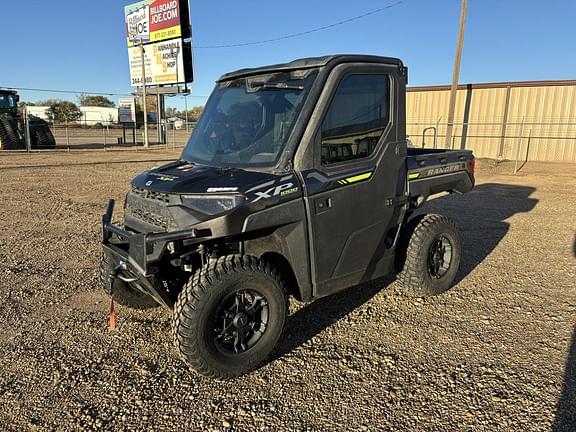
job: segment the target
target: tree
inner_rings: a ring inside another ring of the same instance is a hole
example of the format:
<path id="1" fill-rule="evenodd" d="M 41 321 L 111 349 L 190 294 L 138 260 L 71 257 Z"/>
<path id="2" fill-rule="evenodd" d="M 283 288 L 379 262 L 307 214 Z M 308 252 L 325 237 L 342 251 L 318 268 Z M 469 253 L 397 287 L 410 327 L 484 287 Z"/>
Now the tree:
<path id="1" fill-rule="evenodd" d="M 83 114 L 76 104 L 73 103 L 73 102 L 61 100 L 49 100 L 43 102 L 42 105 L 48 105 L 49 108 L 46 110 L 50 121 L 55 122 L 61 123 L 72 122 L 80 119 Z"/>
<path id="2" fill-rule="evenodd" d="M 24 108 L 27 106 L 35 106 L 36 104 L 32 102 L 20 101 L 18 103 L 18 107 L 19 111 L 24 111 Z"/>
<path id="3" fill-rule="evenodd" d="M 147 111 L 148 113 L 152 113 L 157 111 L 157 97 L 154 95 L 147 95 L 146 100 L 147 107 Z M 139 101 L 143 102 L 143 100 L 141 96 Z"/>
<path id="4" fill-rule="evenodd" d="M 115 103 L 106 97 L 105 96 L 80 94 L 78 98 L 80 106 L 89 106 L 113 108 L 115 107 Z"/>
<path id="5" fill-rule="evenodd" d="M 198 120 L 203 111 L 204 107 L 202 106 L 194 106 L 194 107 L 188 110 L 188 120 L 193 122 Z M 180 115 L 181 118 L 185 118 L 186 112 L 187 111 L 182 111 Z"/>
<path id="6" fill-rule="evenodd" d="M 196 106 L 192 108 L 192 120 L 197 122 L 202 113 L 204 108 L 203 106 Z"/>

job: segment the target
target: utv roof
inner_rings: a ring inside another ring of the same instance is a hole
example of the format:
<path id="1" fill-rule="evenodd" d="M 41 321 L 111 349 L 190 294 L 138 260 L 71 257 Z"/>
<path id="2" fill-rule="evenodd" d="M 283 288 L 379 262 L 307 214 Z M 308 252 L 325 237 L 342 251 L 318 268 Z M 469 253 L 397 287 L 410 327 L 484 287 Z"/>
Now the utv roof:
<path id="1" fill-rule="evenodd" d="M 402 61 L 397 58 L 377 56 L 367 55 L 328 55 L 330 56 L 312 57 L 299 59 L 286 63 L 272 65 L 253 68 L 247 68 L 224 74 L 216 82 L 225 81 L 246 76 L 261 74 L 265 73 L 322 67 L 326 66 L 330 63 L 336 64 L 350 62 L 364 62 L 390 64 L 399 66 L 403 66 Z"/>

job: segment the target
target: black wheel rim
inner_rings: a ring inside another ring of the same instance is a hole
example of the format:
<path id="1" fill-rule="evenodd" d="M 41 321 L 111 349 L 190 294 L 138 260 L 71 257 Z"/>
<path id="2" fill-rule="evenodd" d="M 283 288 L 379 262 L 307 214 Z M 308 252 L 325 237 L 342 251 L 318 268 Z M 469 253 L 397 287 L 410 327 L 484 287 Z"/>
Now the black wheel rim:
<path id="1" fill-rule="evenodd" d="M 214 340 L 217 346 L 223 351 L 229 353 L 238 354 L 248 350 L 258 343 L 263 336 L 267 328 L 269 319 L 269 307 L 268 302 L 265 297 L 256 291 L 247 289 L 249 290 L 239 290 L 225 297 L 220 303 L 216 311 L 214 321 Z"/>
<path id="2" fill-rule="evenodd" d="M 452 262 L 453 252 L 452 242 L 445 236 L 440 234 L 432 243 L 429 250 L 428 259 L 428 270 L 431 277 L 435 279 L 441 279 L 448 271 Z"/>

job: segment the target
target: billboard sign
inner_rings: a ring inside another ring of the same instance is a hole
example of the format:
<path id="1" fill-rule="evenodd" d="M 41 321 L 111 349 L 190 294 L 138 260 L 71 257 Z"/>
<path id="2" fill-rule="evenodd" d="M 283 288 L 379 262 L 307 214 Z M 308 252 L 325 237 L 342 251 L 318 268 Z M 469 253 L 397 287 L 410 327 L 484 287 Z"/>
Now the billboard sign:
<path id="1" fill-rule="evenodd" d="M 133 46 L 141 41 L 145 43 L 157 42 L 175 38 L 182 38 L 186 39 L 191 37 L 189 13 L 187 0 L 145 0 L 125 6 L 125 22 L 127 42 L 129 47 Z"/>
<path id="2" fill-rule="evenodd" d="M 142 42 L 150 42 L 149 7 L 149 6 L 145 4 L 138 8 L 131 10 L 127 13 L 125 12 L 126 27 L 127 31 L 128 42 L 130 46 L 131 40 L 142 40 Z"/>
<path id="3" fill-rule="evenodd" d="M 179 39 L 171 40 L 144 45 L 144 58 L 146 85 L 168 85 L 181 83 L 192 82 L 192 62 L 191 45 Z M 129 47 L 129 57 L 131 84 L 133 86 L 142 86 L 142 48 L 139 46 Z"/>
<path id="4" fill-rule="evenodd" d="M 136 117 L 135 98 L 120 98 L 118 103 L 119 107 L 119 114 L 118 118 L 120 123 L 131 123 L 136 122 Z"/>

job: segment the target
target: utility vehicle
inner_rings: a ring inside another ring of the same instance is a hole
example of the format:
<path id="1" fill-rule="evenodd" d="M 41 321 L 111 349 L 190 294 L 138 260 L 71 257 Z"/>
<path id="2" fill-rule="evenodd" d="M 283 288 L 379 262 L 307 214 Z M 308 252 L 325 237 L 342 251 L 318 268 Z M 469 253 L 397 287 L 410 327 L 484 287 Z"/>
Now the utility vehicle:
<path id="1" fill-rule="evenodd" d="M 287 315 L 289 296 L 307 302 L 395 272 L 401 284 L 418 297 L 441 293 L 452 285 L 461 260 L 461 241 L 454 223 L 445 216 L 430 214 L 410 217 L 431 195 L 443 192 L 467 192 L 474 186 L 474 159 L 471 151 L 434 150 L 407 148 L 405 108 L 407 69 L 399 59 L 360 55 L 334 55 L 233 72 L 221 76 L 179 160 L 146 171 L 134 178 L 125 200 L 123 225 L 112 223 L 114 200 L 109 201 L 102 223 L 103 245 L 100 267 L 102 286 L 122 305 L 139 308 L 163 305 L 173 309 L 173 336 L 177 348 L 188 366 L 209 377 L 229 378 L 251 371 L 265 361 L 280 339 Z"/>

